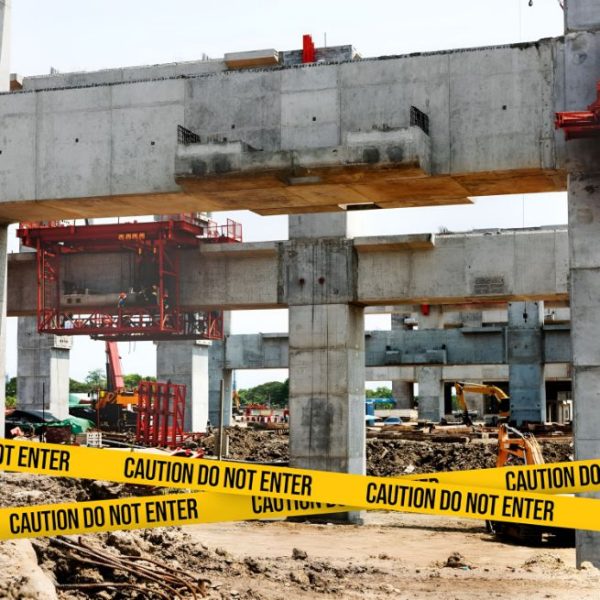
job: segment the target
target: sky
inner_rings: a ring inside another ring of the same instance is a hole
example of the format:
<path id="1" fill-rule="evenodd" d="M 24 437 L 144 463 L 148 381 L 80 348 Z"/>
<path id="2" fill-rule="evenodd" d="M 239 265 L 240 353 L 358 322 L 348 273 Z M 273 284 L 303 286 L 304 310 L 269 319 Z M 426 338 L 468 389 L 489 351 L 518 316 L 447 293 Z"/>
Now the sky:
<path id="1" fill-rule="evenodd" d="M 326 37 L 327 45 L 352 44 L 363 57 L 368 57 L 512 43 L 562 35 L 563 14 L 557 0 L 535 0 L 530 8 L 528 0 L 306 0 L 298 4 L 281 0 L 232 0 L 221 2 L 193 0 L 12 0 L 11 71 L 24 76 L 46 74 L 53 68 L 65 72 L 201 59 L 203 55 L 218 59 L 228 52 L 268 48 L 287 50 L 301 47 L 302 34 L 310 33 L 319 47 Z M 474 205 L 415 209 L 363 211 L 349 218 L 360 219 L 361 235 L 373 235 L 436 232 L 443 226 L 454 232 L 482 228 L 510 228 L 567 223 L 566 193 L 476 198 Z M 228 216 L 242 222 L 246 241 L 287 239 L 287 217 L 261 217 L 245 211 L 217 214 L 218 221 Z M 233 333 L 287 332 L 287 310 L 267 311 L 235 311 L 232 318 Z M 103 343 L 75 337 L 75 346 L 71 353 L 71 377 L 80 380 L 92 369 L 104 367 Z M 125 373 L 155 374 L 155 352 L 152 343 L 119 344 Z M 248 371 L 237 372 L 238 388 L 287 377 L 287 370 L 273 370 L 264 372 Z M 16 318 L 8 323 L 7 374 L 16 375 Z M 366 315 L 366 329 L 389 329 L 388 315 Z M 8 248 L 17 249 L 14 238 Z"/>

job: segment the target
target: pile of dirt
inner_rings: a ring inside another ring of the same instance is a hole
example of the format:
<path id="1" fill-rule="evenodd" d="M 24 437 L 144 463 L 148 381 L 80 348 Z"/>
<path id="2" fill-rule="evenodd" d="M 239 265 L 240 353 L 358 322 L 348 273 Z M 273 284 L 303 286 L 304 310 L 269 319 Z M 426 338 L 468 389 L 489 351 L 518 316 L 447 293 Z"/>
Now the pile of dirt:
<path id="1" fill-rule="evenodd" d="M 367 441 L 367 471 L 369 475 L 380 476 L 397 476 L 409 473 L 428 473 L 446 471 L 488 468 L 494 467 L 496 463 L 496 445 L 453 443 L 434 444 L 427 442 L 399 440 L 383 440 L 373 439 Z"/>
<path id="2" fill-rule="evenodd" d="M 289 437 L 287 432 L 262 430 L 257 430 L 249 428 L 231 427 L 227 431 L 229 442 L 229 454 L 231 458 L 242 460 L 248 460 L 262 462 L 289 461 Z M 210 454 L 215 454 L 215 435 L 203 439 L 203 446 Z"/>
<path id="3" fill-rule="evenodd" d="M 434 443 L 426 441 L 413 441 L 394 439 L 368 439 L 366 444 L 367 452 L 367 474 L 377 476 L 397 476 L 410 473 L 426 473 L 457 470 L 465 470 L 496 467 L 496 444 L 462 443 L 458 442 Z M 234 459 L 266 462 L 289 461 L 289 436 L 285 433 L 235 427 L 228 429 L 229 441 L 229 456 Z M 572 445 L 568 442 L 541 441 L 540 443 L 546 462 L 560 462 L 570 460 L 573 452 Z M 212 435 L 204 444 L 209 452 L 213 451 Z"/>

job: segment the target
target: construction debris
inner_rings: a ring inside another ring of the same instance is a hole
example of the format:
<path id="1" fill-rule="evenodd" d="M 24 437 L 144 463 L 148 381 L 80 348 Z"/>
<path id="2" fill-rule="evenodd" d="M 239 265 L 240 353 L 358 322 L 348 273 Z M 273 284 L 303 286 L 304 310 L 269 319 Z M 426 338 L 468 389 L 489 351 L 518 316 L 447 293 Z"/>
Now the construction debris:
<path id="1" fill-rule="evenodd" d="M 367 440 L 367 474 L 377 476 L 396 476 L 413 473 L 426 473 L 443 471 L 491 468 L 496 466 L 497 452 L 495 439 L 486 439 L 471 440 L 468 436 L 442 433 L 434 431 L 429 436 L 423 432 L 413 432 L 419 438 L 413 441 L 404 439 L 380 437 Z M 234 427 L 227 430 L 229 438 L 229 457 L 233 459 L 263 462 L 285 462 L 289 460 L 288 444 L 290 440 L 285 432 L 268 431 Z M 560 462 L 572 459 L 573 450 L 571 442 L 563 438 L 556 441 L 549 439 L 540 442 L 546 462 Z M 203 445 L 208 452 L 214 452 L 214 437 L 204 438 Z M 445 438 L 445 443 L 431 444 L 432 440 Z M 459 437 L 460 441 L 455 441 L 453 437 Z"/>

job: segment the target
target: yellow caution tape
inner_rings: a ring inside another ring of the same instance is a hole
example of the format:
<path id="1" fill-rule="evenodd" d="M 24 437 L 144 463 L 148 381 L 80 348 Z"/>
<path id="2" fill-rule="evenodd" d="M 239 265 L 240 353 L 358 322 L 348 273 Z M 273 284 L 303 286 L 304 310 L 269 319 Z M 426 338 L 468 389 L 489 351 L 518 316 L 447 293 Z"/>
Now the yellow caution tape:
<path id="1" fill-rule="evenodd" d="M 363 485 L 367 482 L 386 483 L 393 481 L 415 481 L 515 491 L 528 491 L 543 494 L 564 494 L 600 491 L 600 460 L 593 460 L 414 475 L 407 475 L 395 478 L 376 477 L 268 466 L 255 464 L 164 456 L 135 450 L 116 450 L 69 446 L 11 440 L 0 440 L 0 470 L 112 481 L 118 482 L 230 493 L 267 494 L 291 498 L 304 497 L 313 478 L 325 478 L 332 485 Z"/>
<path id="2" fill-rule="evenodd" d="M 63 503 L 28 507 L 0 508 L 0 540 L 74 534 L 85 534 L 98 532 L 217 522 L 259 519 L 271 519 L 292 516 L 340 512 L 342 508 L 315 503 L 268 498 L 198 493 L 173 494 L 89 502 Z"/>
<path id="3" fill-rule="evenodd" d="M 519 523 L 600 531 L 600 505 L 596 500 L 548 495 L 600 490 L 600 461 L 591 461 L 437 474 L 433 477 L 385 478 L 231 462 L 164 457 L 136 451 L 119 451 L 12 441 L 0 442 L 0 469 L 60 476 L 94 478 L 134 484 L 155 485 L 198 490 L 221 494 L 275 498 L 294 501 L 327 503 L 356 509 L 386 510 L 467 517 Z M 230 520 L 227 511 L 222 510 L 222 520 Z"/>

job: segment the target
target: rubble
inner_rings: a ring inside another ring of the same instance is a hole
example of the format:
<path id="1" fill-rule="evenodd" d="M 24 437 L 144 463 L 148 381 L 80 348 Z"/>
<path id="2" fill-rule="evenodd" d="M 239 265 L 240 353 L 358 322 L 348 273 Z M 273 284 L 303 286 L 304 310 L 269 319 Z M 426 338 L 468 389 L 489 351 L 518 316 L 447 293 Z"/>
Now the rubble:
<path id="1" fill-rule="evenodd" d="M 375 476 L 397 476 L 413 473 L 417 474 L 443 471 L 493 468 L 496 464 L 496 442 L 490 439 L 487 443 L 470 441 L 463 442 L 447 441 L 433 444 L 426 440 L 418 441 L 399 439 L 385 439 L 373 438 L 367 440 L 367 474 Z M 228 429 L 229 441 L 229 457 L 238 460 L 245 460 L 263 462 L 284 462 L 289 460 L 288 444 L 289 440 L 288 434 L 280 432 L 233 427 Z M 540 443 L 546 462 L 558 462 L 570 460 L 573 453 L 572 443 L 565 441 L 551 441 L 541 440 Z M 205 438 L 203 445 L 208 451 L 212 451 L 213 437 Z"/>

